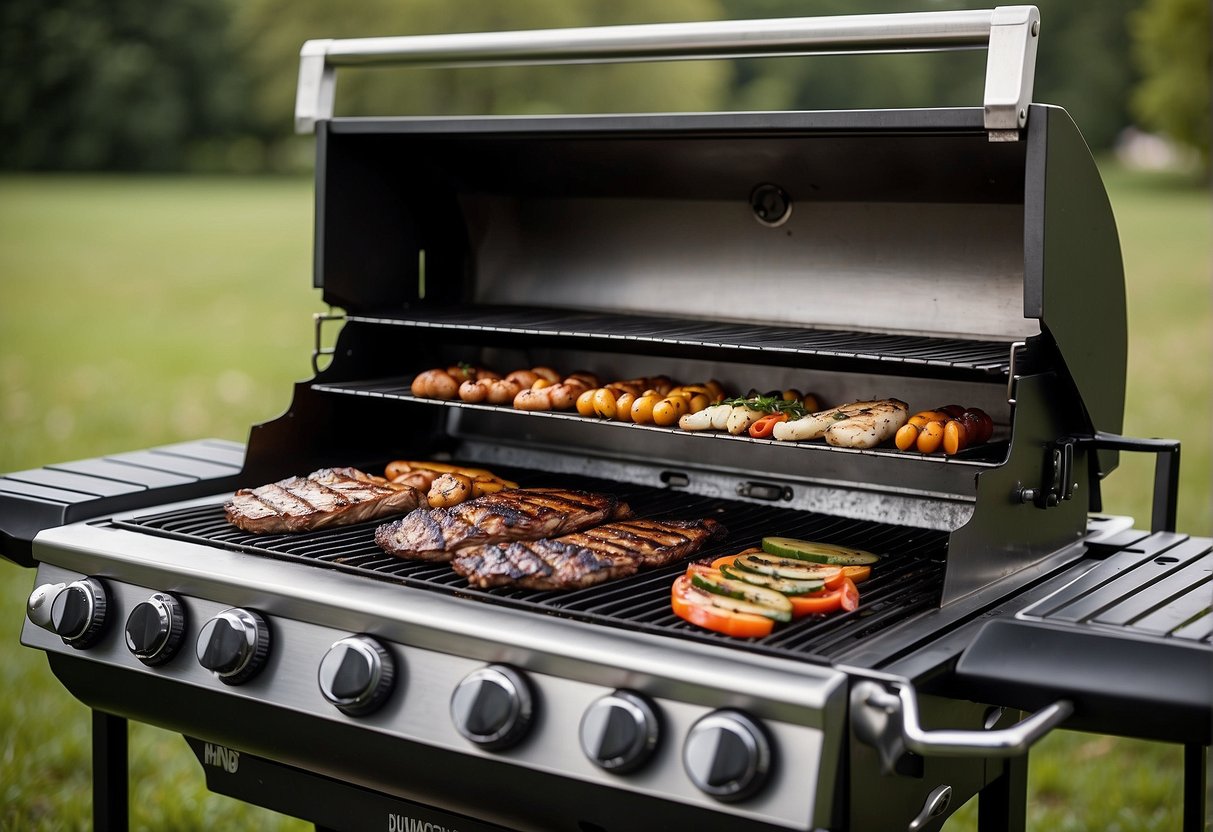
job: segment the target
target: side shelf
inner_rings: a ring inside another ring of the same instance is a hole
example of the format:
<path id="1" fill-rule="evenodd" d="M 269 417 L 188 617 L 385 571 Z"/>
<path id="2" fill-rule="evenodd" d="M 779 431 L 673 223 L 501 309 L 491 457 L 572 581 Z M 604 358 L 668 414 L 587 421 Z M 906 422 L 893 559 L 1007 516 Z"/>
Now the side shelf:
<path id="1" fill-rule="evenodd" d="M 206 439 L 91 459 L 60 463 L 0 476 L 0 555 L 21 566 L 33 567 L 32 540 L 42 530 L 111 513 L 233 490 L 244 465 L 245 445 L 221 439 Z"/>

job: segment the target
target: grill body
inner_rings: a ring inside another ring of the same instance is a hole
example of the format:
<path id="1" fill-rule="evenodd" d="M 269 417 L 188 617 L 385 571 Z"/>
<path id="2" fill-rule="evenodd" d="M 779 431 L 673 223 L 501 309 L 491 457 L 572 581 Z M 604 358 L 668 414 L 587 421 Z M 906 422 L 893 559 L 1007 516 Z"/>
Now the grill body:
<path id="1" fill-rule="evenodd" d="M 1081 136 L 1063 109 L 1032 104 L 1009 137 L 982 109 L 451 119 L 319 119 L 317 133 L 315 285 L 343 321 L 327 364 L 318 345 L 315 377 L 297 385 L 287 414 L 250 430 L 247 448 L 213 443 L 148 451 L 135 462 L 142 484 L 115 459 L 85 461 L 0 478 L 0 523 L 7 556 L 38 567 L 36 599 L 100 586 L 107 622 L 87 640 L 64 641 L 33 598 L 21 641 L 45 652 L 64 686 L 98 711 L 162 725 L 187 735 L 213 789 L 311 819 L 323 828 L 613 830 L 689 822 L 704 829 L 935 830 L 969 796 L 983 795 L 983 828 L 1016 828 L 1027 746 L 1056 724 L 1207 745 L 1209 616 L 1201 616 L 1213 544 L 1173 533 L 1177 448 L 1121 438 L 1126 347 L 1123 271 L 1109 201 Z M 868 548 L 884 557 L 857 611 L 801 620 L 758 640 L 735 640 L 689 626 L 670 611 L 670 587 L 682 564 L 571 593 L 471 589 L 445 566 L 396 560 L 374 546 L 374 523 L 293 535 L 248 535 L 225 523 L 221 504 L 231 491 L 332 465 L 378 470 L 390 459 L 431 457 L 489 466 L 523 483 L 616 492 L 647 518 L 715 517 L 730 533 L 700 554 L 727 555 L 774 533 Z M 809 387 L 831 403 L 894 396 L 919 409 L 956 401 L 987 410 L 996 424 L 992 442 L 950 457 L 726 436 L 414 397 L 408 383 L 418 371 L 461 362 L 507 368 L 548 364 L 618 378 L 659 374 L 719 380 L 740 391 Z M 586 711 L 620 692 L 651 702 L 659 736 L 648 764 L 624 774 L 597 767 L 577 743 Z M 458 727 L 451 692 L 487 667 L 529 689 L 529 732 L 512 747 L 475 745 Z M 761 727 L 742 738 L 766 781 L 736 800 L 714 798 L 694 781 L 697 726 L 739 715 Z M 394 669 L 394 685 L 377 710 L 351 713 L 326 700 L 318 669 L 330 649 L 352 637 L 374 640 Z M 1125 449 L 1161 453 L 1155 535 L 1099 514 L 1099 485 Z M 215 675 L 195 643 L 203 626 L 233 607 L 260 616 L 255 672 Z M 154 665 L 125 645 L 121 622 L 154 592 L 178 598 L 184 633 L 180 654 Z M 1126 655 L 1167 680 L 1165 695 L 1122 679 Z M 189 461 L 189 482 L 163 480 Z"/>

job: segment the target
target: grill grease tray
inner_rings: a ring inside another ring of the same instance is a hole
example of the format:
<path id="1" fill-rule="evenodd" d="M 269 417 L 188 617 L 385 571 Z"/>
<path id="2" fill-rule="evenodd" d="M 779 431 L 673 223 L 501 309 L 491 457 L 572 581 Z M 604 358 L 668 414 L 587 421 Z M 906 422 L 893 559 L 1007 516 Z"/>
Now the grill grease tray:
<path id="1" fill-rule="evenodd" d="M 701 550 L 699 558 L 715 558 L 758 543 L 763 535 L 776 534 L 850 545 L 882 555 L 869 580 L 861 585 L 861 605 L 855 612 L 809 617 L 777 627 L 769 637 L 753 640 L 730 639 L 689 625 L 671 613 L 669 596 L 672 580 L 685 569 L 685 563 L 578 590 L 561 592 L 498 588 L 486 590 L 471 587 L 446 564 L 407 561 L 384 554 L 374 543 L 375 522 L 299 534 L 251 535 L 227 523 L 220 505 L 200 506 L 114 521 L 123 528 L 272 558 L 295 561 L 454 596 L 543 614 L 714 643 L 730 644 L 778 656 L 828 663 L 861 640 L 940 605 L 947 537 L 946 533 L 859 521 L 640 486 L 624 486 L 588 478 L 562 477 L 561 486 L 616 492 L 633 507 L 638 516 L 659 519 L 716 518 L 728 528 L 727 538 Z"/>

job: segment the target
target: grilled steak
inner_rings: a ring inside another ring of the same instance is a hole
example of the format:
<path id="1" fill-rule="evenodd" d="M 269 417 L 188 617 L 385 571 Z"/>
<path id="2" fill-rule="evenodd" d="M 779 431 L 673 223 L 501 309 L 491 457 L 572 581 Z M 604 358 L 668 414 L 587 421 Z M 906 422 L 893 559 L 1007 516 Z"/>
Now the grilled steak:
<path id="1" fill-rule="evenodd" d="M 419 509 L 399 520 L 382 525 L 376 531 L 376 543 L 388 553 L 404 558 L 439 561 L 449 561 L 455 550 L 463 547 L 513 540 L 530 540 L 550 537 L 600 524 L 608 520 L 630 516 L 630 509 L 613 496 L 582 491 L 544 488 L 506 490 L 482 496 L 449 508 Z"/>
<path id="2" fill-rule="evenodd" d="M 709 539 L 724 532 L 724 527 L 711 518 L 691 521 L 626 520 L 553 539 L 486 544 L 460 550 L 452 562 L 452 568 L 476 586 L 485 588 L 506 585 L 548 590 L 580 588 L 635 573 L 638 569 L 659 567 L 690 555 Z"/>
<path id="3" fill-rule="evenodd" d="M 253 533 L 295 532 L 356 523 L 410 511 L 425 503 L 424 494 L 410 486 L 394 483 L 349 467 L 319 470 L 305 477 L 293 477 L 256 488 L 238 490 L 224 507 L 227 520 L 245 531 Z"/>

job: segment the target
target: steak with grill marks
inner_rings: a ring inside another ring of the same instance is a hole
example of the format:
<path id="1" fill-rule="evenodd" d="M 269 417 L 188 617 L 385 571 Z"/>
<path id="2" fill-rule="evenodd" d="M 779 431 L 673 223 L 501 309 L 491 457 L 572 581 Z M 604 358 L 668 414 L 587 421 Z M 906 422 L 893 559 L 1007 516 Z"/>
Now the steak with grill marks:
<path id="1" fill-rule="evenodd" d="M 452 561 L 452 568 L 475 586 L 484 588 L 509 585 L 532 589 L 555 590 L 579 588 L 630 575 L 643 568 L 656 568 L 689 556 L 711 538 L 724 533 L 724 527 L 715 520 L 661 521 L 639 519 L 616 522 L 554 539 L 486 544 L 460 550 Z"/>
<path id="2" fill-rule="evenodd" d="M 629 507 L 614 496 L 583 491 L 547 488 L 505 490 L 482 496 L 448 508 L 419 509 L 398 520 L 380 526 L 375 533 L 376 543 L 388 553 L 404 558 L 435 561 L 450 561 L 455 550 L 465 547 L 514 540 L 530 540 L 550 537 L 600 524 L 608 520 L 632 516 Z"/>
<path id="3" fill-rule="evenodd" d="M 229 522 L 250 533 L 297 532 L 351 524 L 411 511 L 425 502 L 424 495 L 416 489 L 365 473 L 353 468 L 320 469 L 305 477 L 293 477 L 252 489 L 239 489 L 224 506 L 225 516 Z"/>

